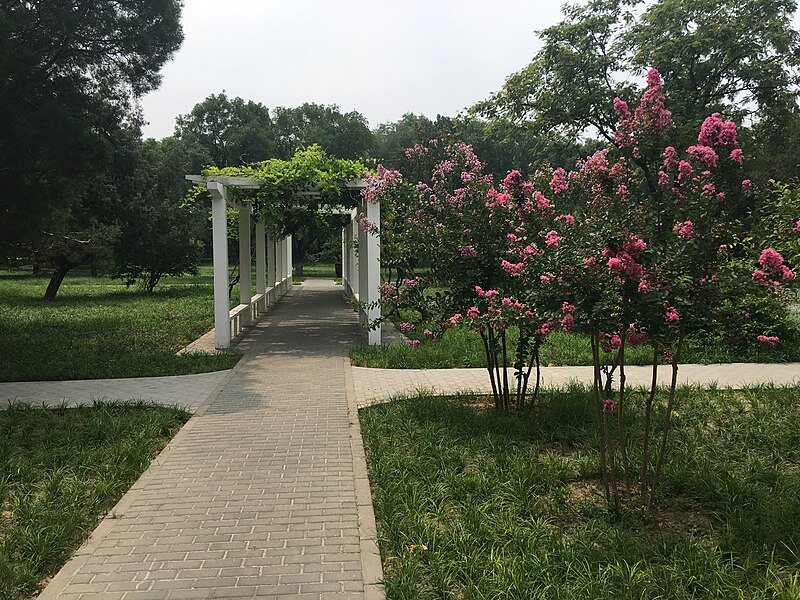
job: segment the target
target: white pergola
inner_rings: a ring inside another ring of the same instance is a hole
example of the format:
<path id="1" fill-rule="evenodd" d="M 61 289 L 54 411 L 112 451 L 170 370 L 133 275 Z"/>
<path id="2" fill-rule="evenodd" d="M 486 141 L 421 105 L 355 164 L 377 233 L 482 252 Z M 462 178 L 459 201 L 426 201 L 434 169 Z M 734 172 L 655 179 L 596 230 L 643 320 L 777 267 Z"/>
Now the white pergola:
<path id="1" fill-rule="evenodd" d="M 257 221 L 255 230 L 256 262 L 256 294 L 251 297 L 251 224 L 252 206 L 235 201 L 228 188 L 259 189 L 258 181 L 246 177 L 187 175 L 186 179 L 207 188 L 212 199 L 215 347 L 222 350 L 230 348 L 232 338 L 240 334 L 264 314 L 268 308 L 292 288 L 292 236 L 275 239 L 266 234 L 263 220 Z M 326 207 L 326 212 L 346 214 L 351 217 L 342 232 L 342 276 L 344 290 L 347 296 L 359 303 L 359 322 L 363 325 L 380 318 L 379 292 L 380 280 L 380 247 L 379 243 L 380 203 L 367 203 L 361 197 L 357 208 Z M 240 294 L 239 303 L 234 309 L 229 308 L 227 212 L 228 205 L 238 210 Z M 381 328 L 368 331 L 368 343 L 375 346 L 381 344 Z M 361 214 L 374 224 L 377 230 L 367 232 L 359 225 L 358 218 Z M 295 194 L 300 197 L 319 197 L 319 191 L 312 186 Z M 357 180 L 344 185 L 347 190 L 360 190 L 367 186 L 365 182 Z"/>

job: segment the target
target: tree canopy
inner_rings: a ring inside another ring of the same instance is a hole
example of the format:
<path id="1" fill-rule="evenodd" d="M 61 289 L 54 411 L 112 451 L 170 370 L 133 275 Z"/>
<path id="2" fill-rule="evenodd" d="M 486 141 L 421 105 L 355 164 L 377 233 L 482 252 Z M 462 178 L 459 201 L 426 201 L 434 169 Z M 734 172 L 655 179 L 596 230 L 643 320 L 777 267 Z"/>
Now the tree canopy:
<path id="1" fill-rule="evenodd" d="M 611 141 L 617 119 L 613 109 L 614 97 L 631 100 L 646 69 L 655 67 L 664 76 L 665 90 L 676 126 L 688 137 L 709 113 L 720 112 L 741 123 L 746 116 L 759 121 L 787 112 L 796 104 L 800 47 L 797 33 L 790 24 L 797 4 L 792 0 L 655 0 L 591 0 L 585 4 L 564 6 L 564 21 L 539 32 L 544 45 L 528 66 L 508 78 L 502 90 L 474 110 L 491 118 L 531 124 L 539 135 L 556 131 L 568 137 L 590 134 Z"/>
<path id="2" fill-rule="evenodd" d="M 43 259 L 57 267 L 75 262 L 91 242 L 99 242 L 113 225 L 94 209 L 103 204 L 97 195 L 108 187 L 91 180 L 114 168 L 116 147 L 129 129 L 137 138 L 140 118 L 136 99 L 159 84 L 159 71 L 183 40 L 180 19 L 182 3 L 178 0 L 73 0 L 61 2 L 0 2 L 0 111 L 9 117 L 0 121 L 0 187 L 4 196 L 0 216 L 5 239 L 0 248 L 0 257 L 6 261 Z M 102 228 L 104 235 L 97 235 L 98 227 Z M 85 198 L 91 189 L 93 198 Z"/>

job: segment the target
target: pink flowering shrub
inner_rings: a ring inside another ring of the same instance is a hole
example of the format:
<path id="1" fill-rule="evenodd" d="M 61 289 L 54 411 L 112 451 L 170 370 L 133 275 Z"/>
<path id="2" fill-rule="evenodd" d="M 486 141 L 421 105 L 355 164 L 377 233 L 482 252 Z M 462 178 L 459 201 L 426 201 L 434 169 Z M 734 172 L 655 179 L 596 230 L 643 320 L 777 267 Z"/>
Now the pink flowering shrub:
<path id="1" fill-rule="evenodd" d="M 746 155 L 738 141 L 736 124 L 715 113 L 704 120 L 695 143 L 684 149 L 669 144 L 672 123 L 657 70 L 648 72 L 647 88 L 633 109 L 621 98 L 613 103 L 620 122 L 611 145 L 578 162 L 574 170 L 541 168 L 528 181 L 517 171 L 510 171 L 500 182 L 485 174 L 471 147 L 464 144 L 429 144 L 408 151 L 429 167 L 429 175 L 412 189 L 395 177 L 390 185 L 370 187 L 391 198 L 393 189 L 406 189 L 402 240 L 412 256 L 424 257 L 427 271 L 414 277 L 400 277 L 383 285 L 382 298 L 387 314 L 413 314 L 430 339 L 449 328 L 466 326 L 478 332 L 483 340 L 496 407 L 503 410 L 524 405 L 531 373 L 536 369 L 535 397 L 539 387 L 539 347 L 552 331 L 581 331 L 589 335 L 593 355 L 594 395 L 600 441 L 600 470 L 608 500 L 617 510 L 639 490 L 641 506 L 653 508 L 666 454 L 680 363 L 687 334 L 718 321 L 721 307 L 750 293 L 764 302 L 753 302 L 752 323 L 745 328 L 750 343 L 779 348 L 782 336 L 771 327 L 756 331 L 765 307 L 795 281 L 795 263 L 776 247 L 761 249 L 755 261 L 747 263 L 742 221 L 752 205 L 753 184 L 745 177 Z M 652 351 L 653 382 L 662 363 L 670 365 L 671 384 L 663 398 L 654 383 L 646 396 L 641 465 L 633 465 L 626 448 L 626 347 L 647 344 Z M 781 216 L 791 234 L 800 239 L 800 215 L 787 209 Z M 518 341 L 510 346 L 508 330 L 518 330 Z M 651 445 L 653 429 L 659 433 Z"/>
<path id="2" fill-rule="evenodd" d="M 534 368 L 538 369 L 538 348 L 550 330 L 571 329 L 574 318 L 561 315 L 558 310 L 548 311 L 539 300 L 532 298 L 527 283 L 531 277 L 549 277 L 545 264 L 551 264 L 561 242 L 561 231 L 574 226 L 574 217 L 555 212 L 552 201 L 514 170 L 498 183 L 483 172 L 481 164 L 468 144 L 436 144 L 412 148 L 409 155 L 418 156 L 430 166 L 430 173 L 406 198 L 403 243 L 417 255 L 425 258 L 426 272 L 411 279 L 399 277 L 384 284 L 381 290 L 384 312 L 388 317 L 411 314 L 427 332 L 426 340 L 440 335 L 448 328 L 466 325 L 482 337 L 497 407 L 506 410 L 514 404 L 521 409 L 528 393 L 528 380 Z M 527 242 L 521 236 L 523 227 L 514 223 L 524 214 L 527 224 L 537 223 L 543 230 Z M 517 330 L 516 342 L 512 345 L 507 335 L 509 327 Z M 510 381 L 507 371 L 511 366 L 515 371 Z M 413 270 L 413 265 L 407 262 L 405 271 Z M 404 185 L 396 178 L 394 186 Z"/>

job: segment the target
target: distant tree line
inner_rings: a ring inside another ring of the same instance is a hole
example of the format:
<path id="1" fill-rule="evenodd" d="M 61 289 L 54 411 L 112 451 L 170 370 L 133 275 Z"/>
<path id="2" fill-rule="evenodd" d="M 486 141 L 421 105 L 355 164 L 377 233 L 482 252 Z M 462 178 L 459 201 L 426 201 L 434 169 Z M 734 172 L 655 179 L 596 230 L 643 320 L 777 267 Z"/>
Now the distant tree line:
<path id="1" fill-rule="evenodd" d="M 797 102 L 800 43 L 790 21 L 797 5 L 793 0 L 597 0 L 565 8 L 563 21 L 538 33 L 544 43 L 529 65 L 509 77 L 500 91 L 457 116 L 428 117 L 411 113 L 372 129 L 361 113 L 313 103 L 270 109 L 261 103 L 214 93 L 177 118 L 173 137 L 143 140 L 139 97 L 158 86 L 160 69 L 182 44 L 180 0 L 72 0 L 61 2 L 0 0 L 0 139 L 0 261 L 7 266 L 28 266 L 52 276 L 45 297 L 53 300 L 67 272 L 84 263 L 151 292 L 162 276 L 192 272 L 210 244 L 206 205 L 184 203 L 186 173 L 196 173 L 206 166 L 235 166 L 272 158 L 287 159 L 299 148 L 318 143 L 329 154 L 399 169 L 410 179 L 417 177 L 404 149 L 436 139 L 471 143 L 489 172 L 501 177 L 512 168 L 528 171 L 541 165 L 570 166 L 608 140 L 618 123 L 612 108 L 615 96 L 629 101 L 643 87 L 643 73 L 652 66 L 662 73 L 675 125 L 689 138 L 708 113 L 719 112 L 736 122 L 752 153 L 747 168 L 763 191 L 769 180 L 791 181 L 796 177 L 800 150 L 800 113 Z M 295 254 L 299 269 L 306 260 L 335 257 L 338 222 L 298 215 Z"/>

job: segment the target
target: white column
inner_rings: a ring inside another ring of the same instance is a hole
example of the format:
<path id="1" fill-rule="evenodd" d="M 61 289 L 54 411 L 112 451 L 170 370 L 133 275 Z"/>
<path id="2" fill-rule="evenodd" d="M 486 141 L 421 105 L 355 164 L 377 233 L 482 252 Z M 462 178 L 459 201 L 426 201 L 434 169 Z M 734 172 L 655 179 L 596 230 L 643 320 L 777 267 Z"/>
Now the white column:
<path id="1" fill-rule="evenodd" d="M 350 256 L 350 288 L 353 298 L 356 298 L 360 293 L 360 284 L 359 280 L 360 270 L 360 266 L 359 255 L 355 247 L 351 246 L 349 250 Z M 357 221 L 354 216 L 349 225 L 350 231 L 350 241 L 355 243 L 359 238 L 359 226 Z"/>
<path id="2" fill-rule="evenodd" d="M 277 296 L 281 296 L 284 290 L 284 286 L 283 282 L 285 277 L 284 243 L 282 238 L 276 244 L 276 278 Z"/>
<path id="3" fill-rule="evenodd" d="M 286 239 L 286 276 L 288 279 L 286 285 L 286 289 L 291 289 L 292 285 L 292 236 L 287 234 Z"/>
<path id="4" fill-rule="evenodd" d="M 369 263 L 369 249 L 367 243 L 367 234 L 358 222 L 356 221 L 358 240 L 358 290 L 359 300 L 362 304 L 368 302 L 368 293 L 369 281 L 367 267 Z M 365 308 L 361 308 L 359 312 L 359 323 L 366 326 L 367 318 L 367 313 Z M 366 202 L 362 200 L 359 205 L 359 214 L 366 216 Z"/>
<path id="5" fill-rule="evenodd" d="M 381 312 L 379 303 L 380 273 L 380 255 L 379 230 L 365 234 L 367 250 L 365 259 L 367 263 L 365 271 L 367 276 L 366 294 L 364 299 L 368 305 L 366 318 L 367 322 L 372 322 L 380 318 Z M 380 202 L 371 203 L 367 202 L 365 206 L 367 219 L 379 229 L 380 225 Z M 368 344 L 373 345 L 381 345 L 381 327 L 368 331 Z"/>
<path id="6" fill-rule="evenodd" d="M 206 185 L 212 197 L 213 268 L 214 286 L 214 305 L 215 345 L 217 349 L 229 349 L 231 338 L 230 334 L 228 277 L 227 215 L 226 190 L 221 183 L 211 182 Z"/>
<path id="7" fill-rule="evenodd" d="M 265 227 L 263 222 L 260 218 L 256 224 L 256 293 L 260 295 L 265 295 L 267 289 L 266 276 L 266 259 L 265 236 Z M 258 312 L 265 312 L 267 305 L 266 295 L 259 301 Z"/>
<path id="8" fill-rule="evenodd" d="M 276 244 L 271 234 L 267 236 L 267 245 L 268 253 L 267 258 L 268 262 L 267 267 L 267 286 L 273 290 L 270 293 L 270 302 L 274 301 L 277 297 L 277 292 L 275 288 L 277 276 L 276 249 Z"/>
<path id="9" fill-rule="evenodd" d="M 239 209 L 239 252 L 240 292 L 239 303 L 242 304 L 250 305 L 252 294 L 251 259 L 250 213 L 250 206 L 245 206 Z M 252 325 L 251 311 L 247 311 L 241 315 L 243 327 Z"/>
<path id="10" fill-rule="evenodd" d="M 341 235 L 341 253 L 342 275 L 342 285 L 346 295 L 348 292 L 348 270 L 349 266 L 348 264 L 349 260 L 347 233 L 349 227 L 346 226 L 342 228 Z"/>

